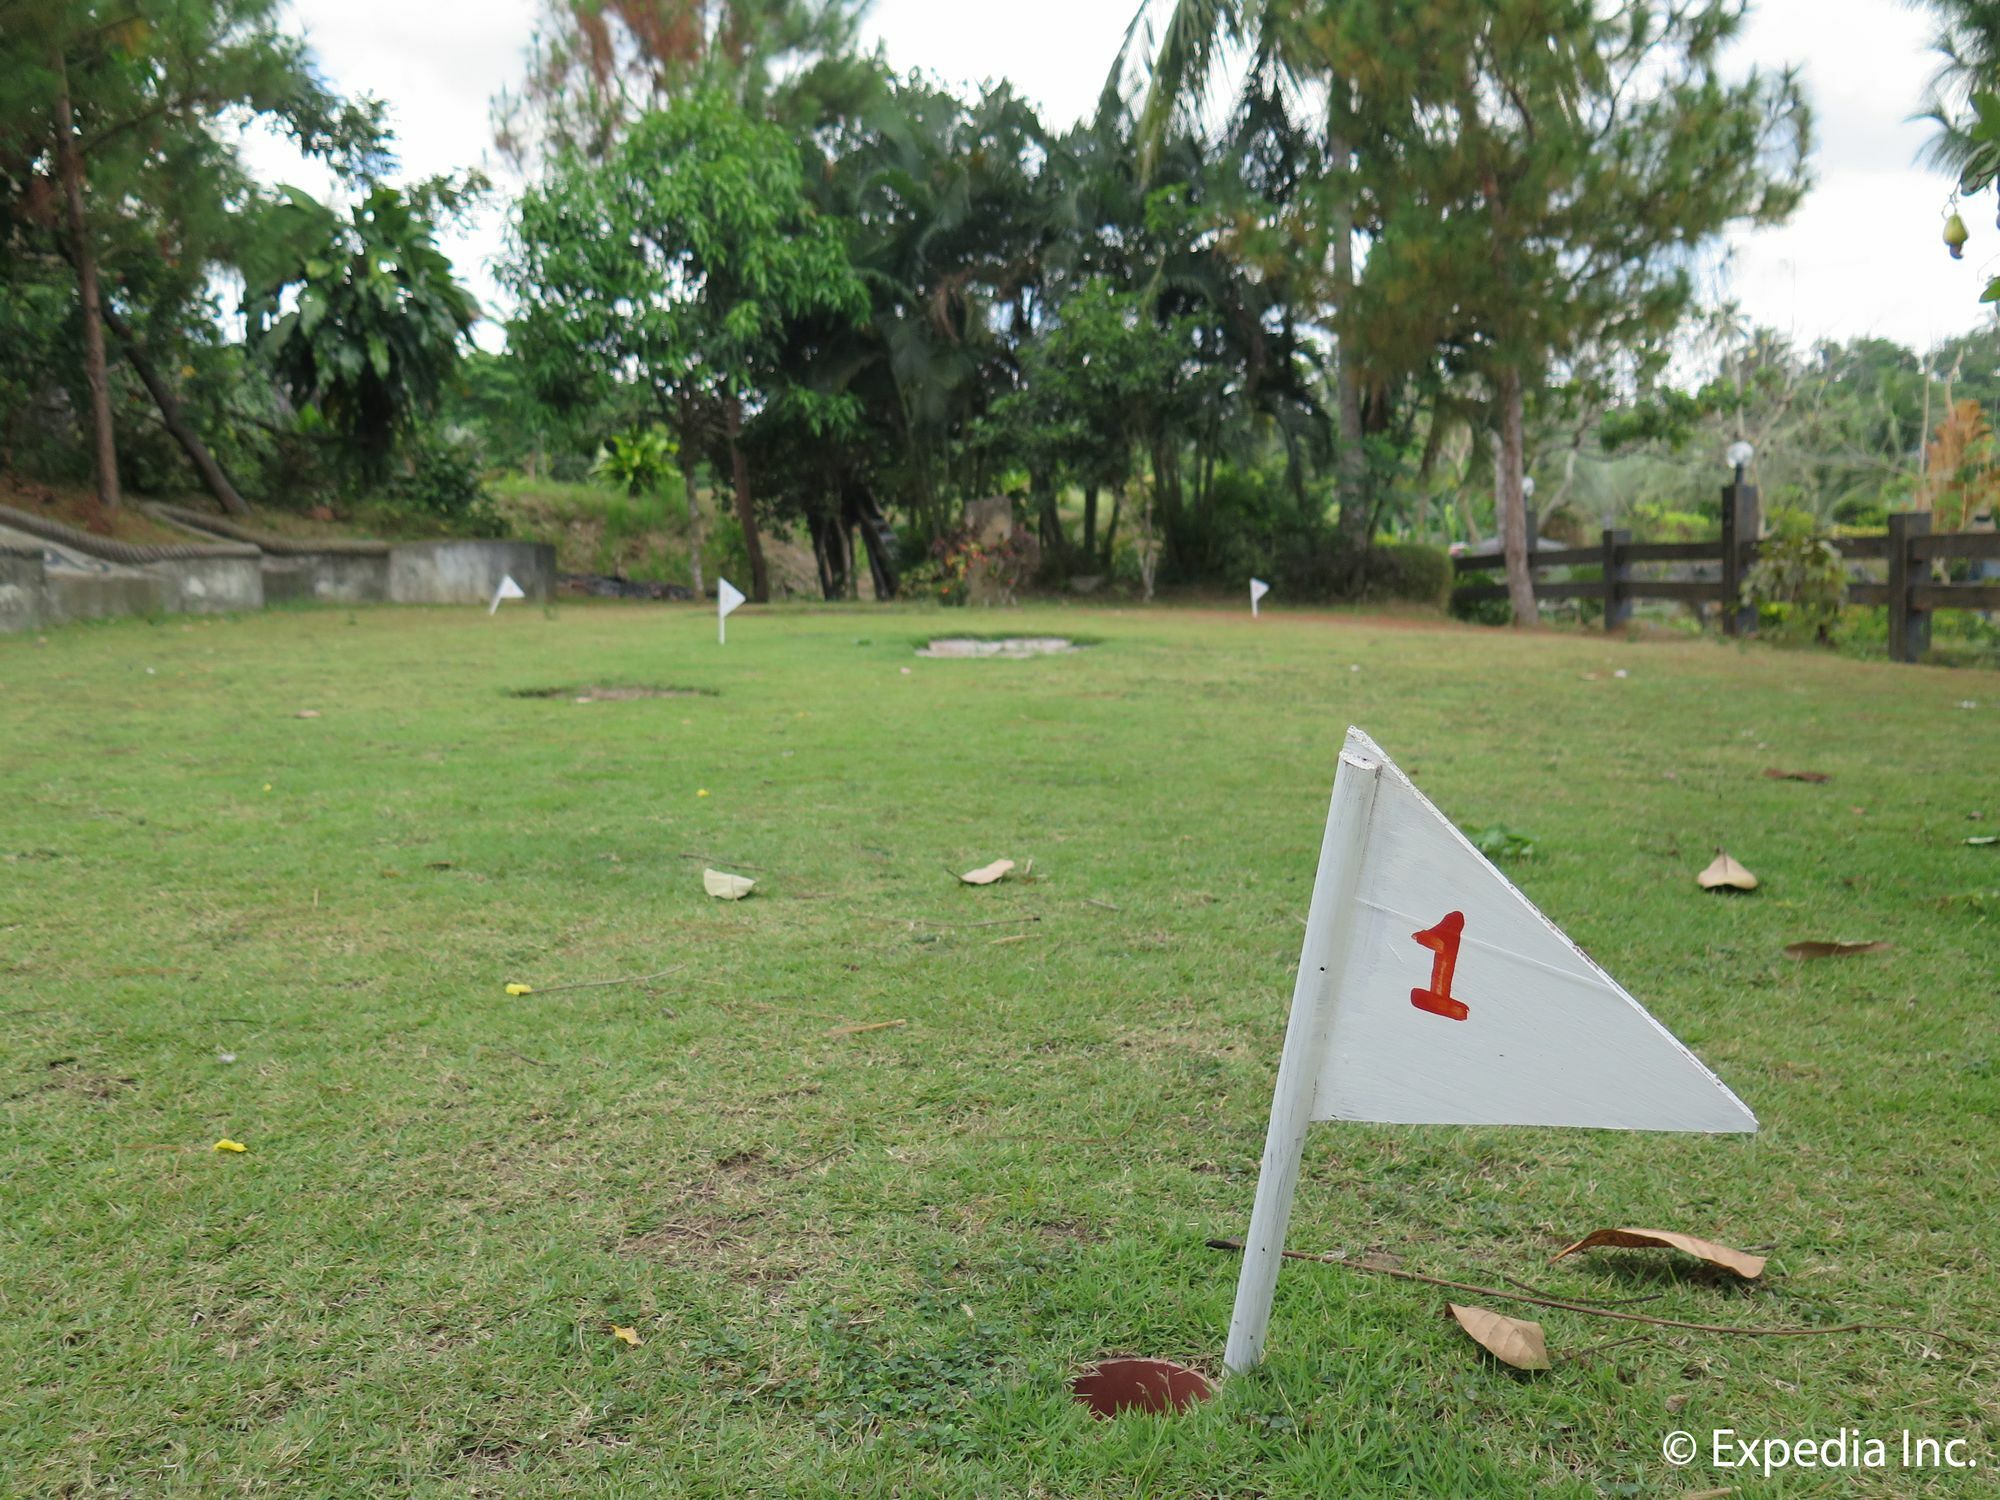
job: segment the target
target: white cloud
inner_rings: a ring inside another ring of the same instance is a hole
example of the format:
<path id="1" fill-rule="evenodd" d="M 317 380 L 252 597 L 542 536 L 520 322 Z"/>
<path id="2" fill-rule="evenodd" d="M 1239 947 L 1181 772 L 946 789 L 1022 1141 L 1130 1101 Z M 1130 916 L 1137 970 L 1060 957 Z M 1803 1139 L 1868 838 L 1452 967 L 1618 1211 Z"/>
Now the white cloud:
<path id="1" fill-rule="evenodd" d="M 1751 318 L 1807 338 L 1873 333 L 1921 346 L 1979 323 L 1978 296 L 1988 274 L 2000 274 L 2000 234 L 1985 221 L 1990 197 L 1971 206 L 1974 237 L 1965 262 L 1949 261 L 1939 238 L 1948 181 L 1914 164 L 1928 128 L 1911 122 L 1931 70 L 1928 18 L 1893 0 L 1763 0 L 1736 49 L 1739 60 L 1775 67 L 1797 63 L 1815 108 L 1817 132 L 1816 185 L 1791 225 L 1740 236 L 1718 289 L 1740 301 Z M 519 81 L 537 0 L 293 0 L 293 11 L 330 79 L 345 91 L 374 93 L 390 103 L 405 175 L 419 176 L 483 165 L 496 174 L 488 107 L 494 92 Z M 1133 13 L 1132 0 L 1016 0 L 1004 10 L 928 0 L 878 0 L 866 29 L 899 71 L 917 67 L 955 85 L 1008 78 L 1057 125 L 1091 110 Z M 444 245 L 489 308 L 502 306 L 489 266 L 502 247 L 501 212 L 496 207 Z M 257 164 L 272 177 L 324 186 L 276 144 L 259 146 Z"/>

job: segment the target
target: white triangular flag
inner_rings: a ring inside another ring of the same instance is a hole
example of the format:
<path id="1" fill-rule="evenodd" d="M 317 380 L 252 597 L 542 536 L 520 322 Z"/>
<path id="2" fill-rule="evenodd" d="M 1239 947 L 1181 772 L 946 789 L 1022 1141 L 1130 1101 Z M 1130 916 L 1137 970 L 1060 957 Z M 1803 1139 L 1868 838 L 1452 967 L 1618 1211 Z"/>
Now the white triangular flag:
<path id="1" fill-rule="evenodd" d="M 1253 618 L 1258 617 L 1259 612 L 1258 608 L 1260 601 L 1270 592 L 1270 584 L 1253 577 L 1250 581 L 1250 599 L 1252 608 Z"/>
<path id="2" fill-rule="evenodd" d="M 489 610 L 489 616 L 495 613 L 503 600 L 524 599 L 526 595 L 518 583 L 509 575 L 504 575 L 495 591 Z"/>
<path id="3" fill-rule="evenodd" d="M 1258 1363 L 1307 1125 L 1317 1120 L 1486 1125 L 1501 1124 L 1708 1132 L 1755 1132 L 1755 1116 L 1720 1080 L 1528 901 L 1416 788 L 1367 736 L 1350 728 L 1340 759 L 1313 894 L 1225 1364 L 1236 1371 Z"/>
<path id="4" fill-rule="evenodd" d="M 746 600 L 746 596 L 725 578 L 718 578 L 718 620 L 719 642 L 726 643 L 726 618 Z"/>

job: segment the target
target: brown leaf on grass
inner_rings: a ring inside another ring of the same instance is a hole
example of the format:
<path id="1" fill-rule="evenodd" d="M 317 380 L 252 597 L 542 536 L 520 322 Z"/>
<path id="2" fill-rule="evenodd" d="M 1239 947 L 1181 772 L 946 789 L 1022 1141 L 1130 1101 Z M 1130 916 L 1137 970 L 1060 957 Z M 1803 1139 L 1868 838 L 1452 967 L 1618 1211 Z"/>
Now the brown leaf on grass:
<path id="1" fill-rule="evenodd" d="M 1831 778 L 1829 773 L 1806 770 L 1789 770 L 1777 768 L 1766 768 L 1763 773 L 1766 778 L 1797 781 L 1817 784 L 1828 782 Z"/>
<path id="2" fill-rule="evenodd" d="M 1538 1371 L 1551 1369 L 1542 1328 L 1537 1322 L 1512 1318 L 1483 1308 L 1447 1303 L 1450 1314 L 1470 1337 L 1503 1363 L 1522 1370 Z"/>
<path id="3" fill-rule="evenodd" d="M 1611 1228 L 1595 1231 L 1557 1253 L 1551 1260 L 1558 1260 L 1585 1249 L 1601 1247 L 1678 1249 L 1718 1268 L 1727 1270 L 1747 1279 L 1757 1278 L 1766 1266 L 1765 1258 L 1694 1236 L 1672 1231 L 1630 1228 Z"/>
<path id="4" fill-rule="evenodd" d="M 750 894 L 756 884 L 755 880 L 705 867 L 703 878 L 705 891 L 714 898 L 728 900 L 739 900 Z"/>
<path id="5" fill-rule="evenodd" d="M 1758 879 L 1742 865 L 1725 852 L 1718 851 L 1716 859 L 1697 876 L 1698 884 L 1705 890 L 1727 888 L 1749 891 L 1757 889 Z"/>
<path id="6" fill-rule="evenodd" d="M 971 885 L 987 885 L 997 882 L 1016 867 L 1011 859 L 1003 858 L 974 870 L 959 875 L 960 882 Z"/>
<path id="7" fill-rule="evenodd" d="M 1788 944 L 1783 951 L 1786 957 L 1800 961 L 1837 957 L 1851 957 L 1890 949 L 1892 944 L 1881 940 L 1853 943 L 1807 940 Z"/>

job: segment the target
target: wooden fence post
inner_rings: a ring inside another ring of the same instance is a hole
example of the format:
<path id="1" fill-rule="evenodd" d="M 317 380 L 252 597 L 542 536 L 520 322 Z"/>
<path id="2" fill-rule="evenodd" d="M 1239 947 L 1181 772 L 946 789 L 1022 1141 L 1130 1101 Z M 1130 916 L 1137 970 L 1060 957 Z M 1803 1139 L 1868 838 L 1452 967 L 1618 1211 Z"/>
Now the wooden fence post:
<path id="1" fill-rule="evenodd" d="M 1887 581 L 1888 604 L 1888 648 L 1891 661 L 1917 662 L 1928 652 L 1930 644 L 1930 612 L 1912 607 L 1911 585 L 1922 579 L 1924 570 L 1910 557 L 1910 539 L 1930 532 L 1932 516 L 1927 512 L 1903 512 L 1889 515 Z"/>
<path id="2" fill-rule="evenodd" d="M 1741 594 L 1748 550 L 1756 543 L 1760 528 L 1757 488 L 1740 482 L 1740 469 L 1736 480 L 1722 488 L 1722 628 L 1729 636 L 1755 633 L 1757 613 L 1755 607 L 1742 604 Z"/>
<path id="3" fill-rule="evenodd" d="M 1631 567 L 1622 560 L 1620 549 L 1631 543 L 1631 531 L 1607 529 L 1602 530 L 1603 615 L 1606 632 L 1615 632 L 1623 628 L 1631 618 L 1631 601 L 1626 589 Z"/>

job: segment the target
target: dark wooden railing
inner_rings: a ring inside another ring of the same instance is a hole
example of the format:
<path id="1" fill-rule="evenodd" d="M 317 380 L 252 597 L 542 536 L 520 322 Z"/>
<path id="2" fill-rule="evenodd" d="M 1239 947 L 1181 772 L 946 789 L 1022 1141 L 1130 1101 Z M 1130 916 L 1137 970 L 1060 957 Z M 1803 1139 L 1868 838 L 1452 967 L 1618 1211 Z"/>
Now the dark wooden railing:
<path id="1" fill-rule="evenodd" d="M 1713 540 L 1688 543 L 1634 543 L 1628 530 L 1605 529 L 1598 545 L 1550 550 L 1535 547 L 1530 524 L 1530 569 L 1589 566 L 1602 569 L 1597 580 L 1534 582 L 1537 599 L 1596 599 L 1602 602 L 1605 629 L 1615 632 L 1629 621 L 1632 602 L 1641 599 L 1722 604 L 1722 627 L 1729 635 L 1754 633 L 1756 611 L 1741 603 L 1742 579 L 1757 555 L 1757 492 L 1749 486 L 1733 485 L 1724 488 L 1723 535 Z M 1888 606 L 1890 656 L 1894 661 L 1918 661 L 1929 649 L 1931 612 L 1941 609 L 2000 610 L 2000 581 L 1934 583 L 1929 564 L 1941 560 L 2000 560 L 2000 532 L 1931 533 L 1929 512 L 1891 514 L 1884 535 L 1831 539 L 1845 561 L 1881 561 L 1887 564 L 1885 581 L 1850 581 L 1845 590 L 1849 602 Z M 1665 579 L 1635 576 L 1632 565 L 1644 563 L 1703 563 L 1717 565 L 1717 577 L 1705 579 Z M 1457 573 L 1504 571 L 1504 556 L 1495 551 L 1460 556 L 1454 561 Z M 1505 583 L 1459 585 L 1453 592 L 1454 603 L 1507 598 Z"/>

